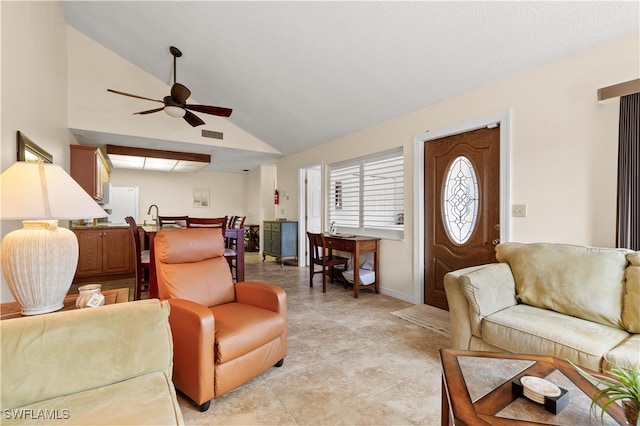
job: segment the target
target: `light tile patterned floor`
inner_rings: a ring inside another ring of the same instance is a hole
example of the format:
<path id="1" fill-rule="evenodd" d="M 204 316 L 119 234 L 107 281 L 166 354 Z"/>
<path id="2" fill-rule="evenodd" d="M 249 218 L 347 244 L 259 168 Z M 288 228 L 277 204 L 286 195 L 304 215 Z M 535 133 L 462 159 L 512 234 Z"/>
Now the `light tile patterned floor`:
<path id="1" fill-rule="evenodd" d="M 345 290 L 342 284 L 328 284 L 327 294 L 322 293 L 321 276 L 317 274 L 313 289 L 308 286 L 308 269 L 287 265 L 282 268 L 269 256 L 264 264 L 257 253 L 246 253 L 246 280 L 271 282 L 286 289 L 288 300 L 288 354 L 282 368 L 273 368 L 241 387 L 214 400 L 209 411 L 202 413 L 184 397 L 178 396 L 186 425 L 437 425 L 440 421 L 440 405 L 441 373 L 437 349 L 450 346 L 450 339 L 390 314 L 412 304 L 367 290 L 361 291 L 358 299 L 354 299 L 351 289 Z"/>

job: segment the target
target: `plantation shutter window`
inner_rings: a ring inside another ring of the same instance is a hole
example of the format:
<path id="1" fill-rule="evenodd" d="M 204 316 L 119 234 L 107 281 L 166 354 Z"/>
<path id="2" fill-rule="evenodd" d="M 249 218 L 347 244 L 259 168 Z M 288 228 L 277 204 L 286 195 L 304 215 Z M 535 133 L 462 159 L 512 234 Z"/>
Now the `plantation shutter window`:
<path id="1" fill-rule="evenodd" d="M 399 239 L 404 238 L 404 160 L 402 148 L 391 151 L 335 164 L 329 165 L 328 217 L 339 233 L 350 233 L 361 235 Z"/>

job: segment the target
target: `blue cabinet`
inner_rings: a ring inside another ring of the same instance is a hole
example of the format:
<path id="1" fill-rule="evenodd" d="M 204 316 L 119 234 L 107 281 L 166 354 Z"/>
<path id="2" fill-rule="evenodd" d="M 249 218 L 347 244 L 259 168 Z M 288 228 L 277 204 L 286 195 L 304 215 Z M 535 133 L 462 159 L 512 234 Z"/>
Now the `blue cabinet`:
<path id="1" fill-rule="evenodd" d="M 298 248 L 298 222 L 288 221 L 263 221 L 263 239 L 262 243 L 263 255 L 263 262 L 267 255 L 275 257 L 280 260 L 281 266 L 283 265 L 285 259 L 294 258 L 297 264 Z"/>

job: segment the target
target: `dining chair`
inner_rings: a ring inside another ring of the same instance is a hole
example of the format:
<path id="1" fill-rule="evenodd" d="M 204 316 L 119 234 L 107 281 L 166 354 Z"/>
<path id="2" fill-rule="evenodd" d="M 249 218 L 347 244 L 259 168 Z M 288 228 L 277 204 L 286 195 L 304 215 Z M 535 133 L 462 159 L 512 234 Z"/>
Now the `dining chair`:
<path id="1" fill-rule="evenodd" d="M 233 275 L 234 268 L 236 270 L 235 275 L 236 282 L 238 279 L 237 267 L 238 259 L 238 236 L 234 237 L 227 237 L 225 244 L 225 256 L 227 259 Z M 246 216 L 234 216 L 230 222 L 230 229 L 242 229 L 246 218 Z M 244 231 L 242 235 L 242 241 L 244 245 Z"/>
<path id="2" fill-rule="evenodd" d="M 182 228 L 187 227 L 188 216 L 158 216 L 159 225 L 160 227 L 170 225 L 176 225 Z"/>
<path id="3" fill-rule="evenodd" d="M 135 261 L 136 265 L 134 270 L 135 274 L 134 290 L 133 295 L 133 300 L 140 300 L 143 291 L 149 291 L 150 254 L 149 250 L 142 250 L 139 231 L 135 219 L 129 215 L 125 220 L 129 226 L 130 232 L 133 240 L 134 246 Z"/>
<path id="4" fill-rule="evenodd" d="M 225 217 L 207 218 L 200 218 L 188 217 L 186 220 L 186 228 L 198 228 L 202 227 L 213 228 L 221 228 L 223 237 L 224 239 L 225 232 L 227 227 L 228 217 L 224 216 Z"/>
<path id="5" fill-rule="evenodd" d="M 346 270 L 349 259 L 344 257 L 333 255 L 332 249 L 327 249 L 324 236 L 320 233 L 315 233 L 307 232 L 309 244 L 310 287 L 313 287 L 313 280 L 314 274 L 322 273 L 323 281 L 323 293 L 326 293 L 326 276 L 329 275 L 332 284 L 334 280 L 335 266 L 342 266 Z M 320 265 L 322 269 L 318 271 L 315 270 L 316 265 Z"/>

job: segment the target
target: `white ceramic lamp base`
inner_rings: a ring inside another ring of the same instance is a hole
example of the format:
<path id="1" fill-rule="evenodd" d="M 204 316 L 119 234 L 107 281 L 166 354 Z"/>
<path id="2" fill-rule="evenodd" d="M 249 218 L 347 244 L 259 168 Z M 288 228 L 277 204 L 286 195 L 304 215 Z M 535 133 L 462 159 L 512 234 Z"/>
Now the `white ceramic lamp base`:
<path id="1" fill-rule="evenodd" d="M 7 284 L 13 296 L 21 306 L 23 315 L 33 315 L 51 312 L 62 308 L 64 299 L 71 285 L 77 265 L 78 257 L 78 243 L 75 234 L 66 228 L 58 228 L 58 220 L 25 220 L 22 229 L 14 231 L 6 235 L 2 242 L 2 266 Z"/>

